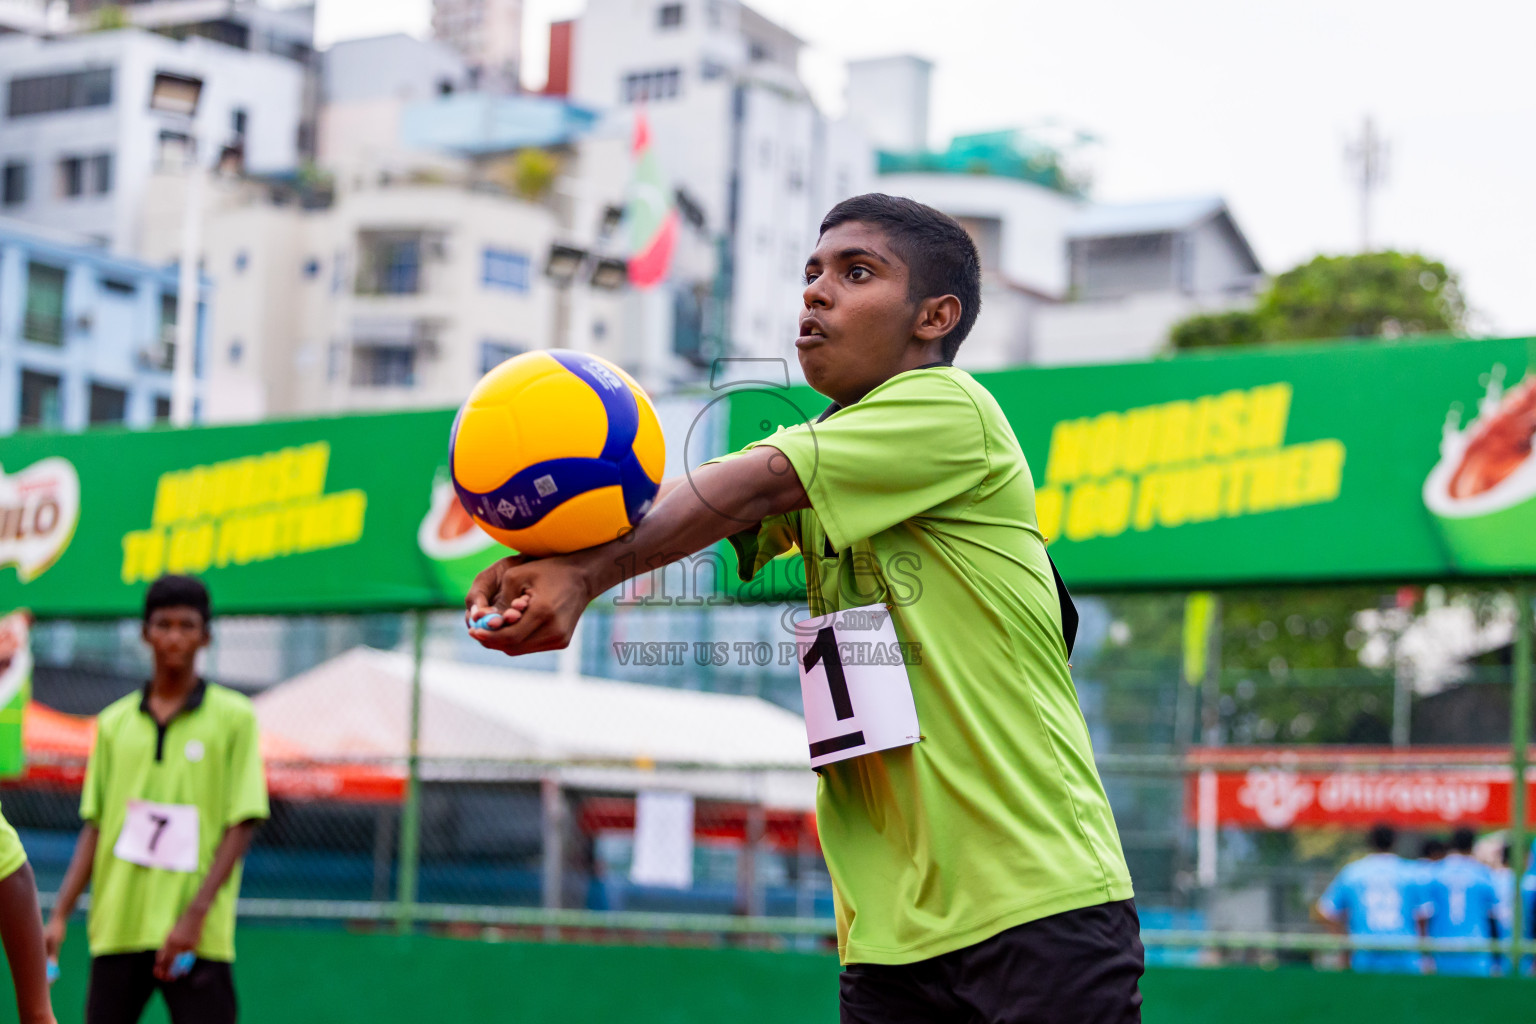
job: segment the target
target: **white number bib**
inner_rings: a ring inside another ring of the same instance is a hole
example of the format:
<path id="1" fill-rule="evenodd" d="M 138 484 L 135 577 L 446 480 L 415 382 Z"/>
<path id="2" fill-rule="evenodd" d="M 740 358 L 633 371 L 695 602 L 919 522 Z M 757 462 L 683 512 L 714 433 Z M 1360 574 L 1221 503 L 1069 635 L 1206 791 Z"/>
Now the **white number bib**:
<path id="1" fill-rule="evenodd" d="M 798 662 L 812 768 L 878 751 L 909 745 L 921 739 L 911 686 L 888 608 L 881 603 L 842 611 L 796 623 Z"/>
<path id="2" fill-rule="evenodd" d="M 125 821 L 114 848 L 114 855 L 121 860 L 147 867 L 180 872 L 196 872 L 199 866 L 200 831 L 198 810 L 195 806 L 164 804 L 130 799 Z"/>

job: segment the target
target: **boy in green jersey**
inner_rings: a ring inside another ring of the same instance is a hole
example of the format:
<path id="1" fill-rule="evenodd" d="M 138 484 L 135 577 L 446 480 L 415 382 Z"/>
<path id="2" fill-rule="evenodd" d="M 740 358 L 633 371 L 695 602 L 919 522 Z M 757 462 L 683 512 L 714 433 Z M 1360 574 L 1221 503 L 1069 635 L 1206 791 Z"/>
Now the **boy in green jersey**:
<path id="1" fill-rule="evenodd" d="M 511 655 L 565 647 L 586 604 L 636 571 L 648 571 L 729 538 L 737 549 L 743 579 L 796 546 L 805 558 L 811 621 L 797 628 L 811 758 L 818 771 L 817 827 L 835 889 L 844 1022 L 1139 1022 L 1142 953 L 1131 883 L 1066 662 L 1076 617 L 1054 573 L 1036 521 L 1032 479 L 1017 440 L 993 396 L 951 362 L 980 310 L 980 268 L 975 246 L 955 220 L 911 200 L 868 194 L 841 203 L 828 214 L 806 267 L 798 355 L 807 382 L 834 403 L 815 423 L 790 427 L 691 474 L 688 487 L 665 486 L 652 511 L 622 541 L 555 558 L 504 558 L 479 575 L 466 600 L 471 636 Z M 903 664 L 853 663 L 862 636 L 895 639 Z"/>
<path id="2" fill-rule="evenodd" d="M 88 883 L 94 883 L 87 929 L 93 958 L 85 1018 L 88 1024 L 135 1024 L 157 988 L 163 993 L 173 1024 L 233 1024 L 237 1017 L 233 976 L 235 909 L 242 861 L 258 824 L 270 814 L 254 709 L 245 696 L 197 677 L 196 654 L 210 642 L 211 607 L 207 589 L 197 579 L 166 575 L 148 587 L 142 636 L 153 653 L 154 675 L 142 690 L 125 696 L 100 713 L 79 812 L 85 822 L 47 929 L 48 954 L 57 957 L 73 907 Z"/>

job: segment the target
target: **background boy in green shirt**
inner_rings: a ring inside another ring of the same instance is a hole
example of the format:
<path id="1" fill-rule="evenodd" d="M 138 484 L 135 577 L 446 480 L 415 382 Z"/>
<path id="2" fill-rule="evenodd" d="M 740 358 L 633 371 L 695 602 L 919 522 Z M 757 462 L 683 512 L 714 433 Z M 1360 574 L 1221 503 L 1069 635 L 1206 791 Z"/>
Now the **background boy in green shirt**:
<path id="1" fill-rule="evenodd" d="M 153 583 L 146 594 L 143 635 L 153 654 L 154 676 L 141 691 L 125 696 L 101 712 L 81 798 L 82 829 L 46 933 L 50 956 L 57 956 L 73 907 L 88 883 L 95 882 L 87 927 L 93 959 L 86 1011 L 86 1024 L 133 1024 L 157 988 L 163 993 L 174 1024 L 233 1024 L 237 1015 L 231 967 L 240 866 L 258 824 L 270 814 L 254 709 L 242 694 L 201 680 L 196 673 L 196 653 L 210 642 L 211 607 L 207 590 L 198 579 L 166 575 Z"/>
<path id="2" fill-rule="evenodd" d="M 466 601 L 473 637 L 511 655 L 565 647 L 587 603 L 637 571 L 649 571 L 730 537 L 738 550 L 744 579 L 791 546 L 805 556 L 809 608 L 816 617 L 853 610 L 866 614 L 828 620 L 828 642 L 804 647 L 805 681 L 819 657 L 831 695 L 824 719 L 848 722 L 845 733 L 810 744 L 819 773 L 817 822 L 836 897 L 844 1022 L 1009 1021 L 1139 1022 L 1143 955 L 1128 873 L 1066 662 L 1065 608 L 1036 522 L 1032 479 L 1017 440 L 993 397 L 951 362 L 980 310 L 980 266 L 974 244 L 955 220 L 910 200 L 875 194 L 848 199 L 828 213 L 807 268 L 798 357 L 808 383 L 834 403 L 816 423 L 791 427 L 690 475 L 688 487 L 666 486 L 650 513 L 625 540 L 560 557 L 503 559 L 479 575 Z M 897 640 L 918 653 L 900 672 L 882 669 L 872 690 L 830 664 L 853 621 L 878 621 L 887 613 Z M 909 700 L 917 726 L 875 745 L 859 725 Z"/>

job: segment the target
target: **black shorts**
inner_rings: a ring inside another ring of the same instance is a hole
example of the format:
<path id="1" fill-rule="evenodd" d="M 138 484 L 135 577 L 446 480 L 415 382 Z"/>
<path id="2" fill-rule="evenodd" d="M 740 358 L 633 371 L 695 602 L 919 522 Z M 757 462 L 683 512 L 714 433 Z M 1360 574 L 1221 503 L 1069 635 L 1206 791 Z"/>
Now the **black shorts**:
<path id="1" fill-rule="evenodd" d="M 1144 969 L 1144 954 L 1134 902 L 1127 900 L 1066 912 L 1011 928 L 983 942 L 926 960 L 902 965 L 850 964 L 840 977 L 841 1024 L 846 1024 L 1038 1024 L 1139 1024 L 1142 998 L 1137 985 Z"/>
<path id="2" fill-rule="evenodd" d="M 155 951 L 97 956 L 92 961 L 85 1019 L 86 1024 L 137 1024 L 155 989 L 162 991 L 173 1024 L 235 1024 L 238 1016 L 231 963 L 198 958 L 188 974 L 173 981 L 163 982 L 154 977 Z"/>

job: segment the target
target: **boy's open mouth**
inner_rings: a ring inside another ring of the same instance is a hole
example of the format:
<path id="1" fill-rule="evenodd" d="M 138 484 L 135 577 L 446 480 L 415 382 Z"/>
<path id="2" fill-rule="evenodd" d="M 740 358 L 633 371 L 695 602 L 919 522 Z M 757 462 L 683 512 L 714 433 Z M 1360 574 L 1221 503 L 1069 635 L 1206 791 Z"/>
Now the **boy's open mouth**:
<path id="1" fill-rule="evenodd" d="M 800 325 L 800 337 L 796 344 L 806 343 L 814 339 L 824 340 L 826 336 L 825 328 L 818 319 L 813 316 L 801 318 Z"/>

